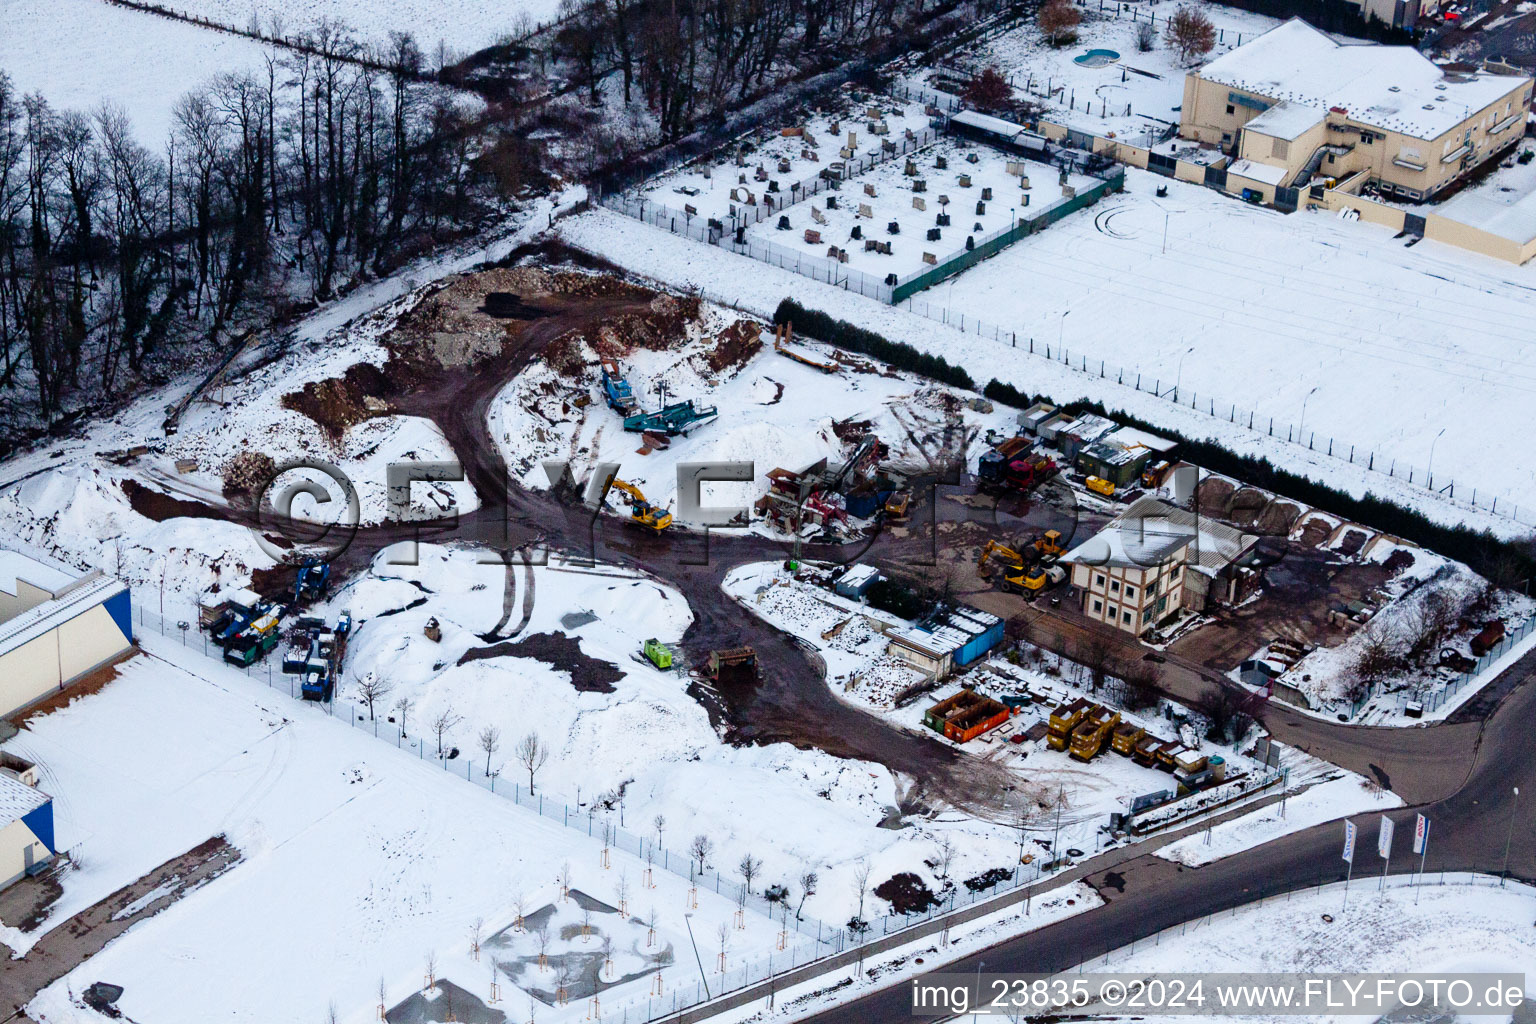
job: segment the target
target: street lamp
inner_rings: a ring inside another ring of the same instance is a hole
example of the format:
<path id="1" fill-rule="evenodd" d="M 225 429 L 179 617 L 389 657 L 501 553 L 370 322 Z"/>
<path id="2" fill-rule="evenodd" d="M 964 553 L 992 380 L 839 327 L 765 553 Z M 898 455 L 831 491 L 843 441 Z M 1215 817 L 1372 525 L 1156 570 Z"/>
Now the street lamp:
<path id="1" fill-rule="evenodd" d="M 701 978 L 706 998 L 711 998 L 707 981 L 707 976 L 702 965 L 702 960 L 697 947 L 696 941 L 691 929 L 691 923 L 692 913 L 685 913 L 685 922 L 695 954 L 697 963 L 701 974 Z"/>
<path id="2" fill-rule="evenodd" d="M 1174 391 L 1174 400 L 1177 405 L 1179 398 L 1179 392 L 1182 376 L 1182 365 L 1185 357 L 1193 351 L 1193 346 L 1190 346 L 1180 357 L 1177 369 L 1176 378 L 1176 383 Z"/>
<path id="3" fill-rule="evenodd" d="M 1439 439 L 1445 432 L 1447 428 L 1443 426 L 1432 442 L 1429 457 L 1426 486 L 1432 490 L 1432 468 L 1434 452 Z"/>
<path id="4" fill-rule="evenodd" d="M 1310 398 L 1320 387 L 1318 384 L 1311 389 L 1304 398 L 1301 413 L 1300 424 L 1298 427 L 1298 444 L 1304 433 L 1304 426 L 1307 404 Z"/>
<path id="5" fill-rule="evenodd" d="M 1062 347 L 1064 343 L 1064 325 L 1066 317 L 1070 314 L 1071 310 L 1067 309 L 1061 314 L 1058 341 L 1058 348 Z"/>
<path id="6" fill-rule="evenodd" d="M 979 961 L 976 972 L 976 1001 L 973 1005 L 973 1024 L 976 1024 L 982 992 L 980 978 L 981 970 L 985 965 L 985 961 Z"/>
<path id="7" fill-rule="evenodd" d="M 1506 839 L 1506 845 L 1504 853 L 1504 865 L 1501 874 L 1500 886 L 1504 887 L 1508 872 L 1511 842 L 1516 813 L 1518 808 L 1519 786 L 1513 787 L 1514 804 L 1512 805 L 1510 821 Z"/>

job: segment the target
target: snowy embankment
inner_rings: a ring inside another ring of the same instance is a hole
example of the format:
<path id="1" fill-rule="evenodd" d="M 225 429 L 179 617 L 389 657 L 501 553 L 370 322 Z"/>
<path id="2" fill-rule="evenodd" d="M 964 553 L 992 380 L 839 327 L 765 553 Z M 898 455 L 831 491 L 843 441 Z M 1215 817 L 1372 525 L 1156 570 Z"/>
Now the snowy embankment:
<path id="1" fill-rule="evenodd" d="M 1214 192 L 1130 170 L 1127 193 L 1062 221 L 912 302 L 985 317 L 989 333 L 975 335 L 601 210 L 567 220 L 558 227 L 562 238 L 649 277 L 767 317 L 785 297 L 958 362 L 981 384 L 994 377 L 1059 401 L 1093 399 L 1193 437 L 1203 437 L 1357 494 L 1374 493 L 1443 520 L 1517 537 L 1530 528 L 1458 500 L 1479 485 L 1479 507 L 1497 490 L 1521 502 L 1521 519 L 1536 520 L 1536 469 L 1528 468 L 1521 438 L 1507 429 L 1536 386 L 1507 345 L 1528 345 L 1521 332 L 1526 271 L 1429 246 L 1406 251 L 1378 229 L 1300 213 L 1289 218 L 1236 204 Z M 1254 426 L 1300 421 L 1304 398 L 1306 431 L 1322 439 L 1317 452 L 1208 413 L 1207 397 L 1255 411 Z M 1434 452 L 1437 488 L 1455 478 L 1457 501 L 1420 487 L 1431 444 L 1445 426 Z M 1148 393 L 1155 381 L 1181 382 L 1180 401 L 1199 400 L 1198 411 Z M 1485 330 L 1451 330 L 1451 310 L 1477 309 Z M 1375 469 L 1325 454 L 1328 437 L 1339 438 L 1334 454 L 1372 451 Z M 1414 483 L 1375 471 L 1394 462 L 1418 464 Z M 1123 229 L 1111 236 L 1096 228 L 1099 215 L 1113 212 Z M 1042 357 L 1047 341 L 1055 357 L 1064 341 L 1076 368 Z M 1022 339 L 1018 348 L 990 336 L 993 322 Z M 1373 282 L 1367 294 L 1338 283 L 1359 278 Z M 1165 183 L 1176 192 L 1154 203 L 1152 185 Z M 1159 252 L 1166 211 L 1170 229 L 1169 254 Z M 1461 360 L 1449 369 L 1443 348 L 1450 343 Z M 1326 322 L 1313 293 L 1331 297 Z M 1390 329 L 1380 325 L 1384 303 L 1394 319 Z M 1127 369 L 1124 385 L 1112 367 Z"/>
<path id="2" fill-rule="evenodd" d="M 1296 972 L 1525 973 L 1536 971 L 1536 938 L 1530 924 L 1536 916 L 1536 890 L 1517 882 L 1501 886 L 1498 879 L 1482 875 L 1428 876 L 1422 886 L 1413 885 L 1413 876 L 1392 876 L 1380 892 L 1377 879 L 1357 875 L 1346 895 L 1343 882 L 1274 898 L 1164 931 L 1157 942 L 1138 941 L 1133 949 L 1122 948 L 1092 962 L 1092 969 L 1103 973 L 1178 972 L 1275 973 Z M 1279 1024 L 1304 1019 L 1296 1016 L 1254 1015 L 1205 1017 L 1216 1022 L 1241 1021 L 1247 1024 Z M 1189 1019 L 1138 1015 L 1136 1019 L 1153 1021 Z M 1333 1021 L 1370 1019 L 1358 1017 L 1309 1017 Z M 1527 996 L 1536 987 L 1527 981 Z"/>
<path id="3" fill-rule="evenodd" d="M 433 62 L 440 46 L 446 47 L 449 61 L 461 58 L 520 32 L 555 20 L 559 13 L 559 0 L 382 0 L 363 5 L 349 0 L 167 0 L 168 7 L 242 30 L 256 23 L 263 33 L 293 36 L 315 29 L 322 21 L 347 26 L 370 44 L 385 45 L 393 32 L 408 32 Z"/>

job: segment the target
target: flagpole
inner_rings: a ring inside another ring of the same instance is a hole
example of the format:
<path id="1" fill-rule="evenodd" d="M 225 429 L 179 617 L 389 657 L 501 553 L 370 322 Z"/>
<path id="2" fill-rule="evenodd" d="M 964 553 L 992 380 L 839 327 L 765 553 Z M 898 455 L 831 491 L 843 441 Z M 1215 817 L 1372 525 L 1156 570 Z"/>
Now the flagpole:
<path id="1" fill-rule="evenodd" d="M 1422 822 L 1422 839 L 1420 843 L 1421 862 L 1418 883 L 1415 887 L 1415 905 L 1418 905 L 1420 895 L 1419 891 L 1422 887 L 1430 830 L 1430 822 L 1420 814 Z"/>

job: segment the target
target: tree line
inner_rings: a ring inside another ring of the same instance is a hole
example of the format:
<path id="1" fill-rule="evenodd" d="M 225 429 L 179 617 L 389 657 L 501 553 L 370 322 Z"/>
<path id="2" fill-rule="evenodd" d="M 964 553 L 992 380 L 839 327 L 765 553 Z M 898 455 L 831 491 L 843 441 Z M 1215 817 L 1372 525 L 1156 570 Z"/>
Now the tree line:
<path id="1" fill-rule="evenodd" d="M 176 101 L 168 138 L 150 143 L 136 134 L 126 112 L 107 102 L 90 111 L 56 110 L 42 94 L 23 95 L 0 70 L 0 443 L 101 404 L 102 399 L 141 383 L 154 383 L 224 345 L 237 331 L 266 324 L 333 296 L 460 229 L 484 210 L 502 144 L 486 137 L 453 93 L 419 84 L 424 57 L 410 35 L 398 32 L 373 52 L 342 26 L 324 21 L 305 37 L 306 48 L 270 52 L 259 69 L 226 73 Z"/>

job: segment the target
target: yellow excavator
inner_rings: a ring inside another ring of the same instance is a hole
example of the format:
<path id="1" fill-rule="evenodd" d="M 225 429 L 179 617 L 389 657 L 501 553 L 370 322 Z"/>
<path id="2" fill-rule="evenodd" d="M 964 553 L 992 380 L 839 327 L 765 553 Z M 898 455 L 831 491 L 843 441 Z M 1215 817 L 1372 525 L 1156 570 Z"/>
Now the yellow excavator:
<path id="1" fill-rule="evenodd" d="M 1061 544 L 1062 537 L 1060 531 L 1052 529 L 1046 532 L 1033 542 L 1033 547 L 1042 558 L 1058 557 L 1065 554 L 1066 548 Z"/>
<path id="2" fill-rule="evenodd" d="M 673 517 L 670 512 L 655 506 L 648 501 L 638 487 L 615 477 L 609 484 L 610 489 L 617 490 L 624 494 L 628 499 L 632 521 L 660 534 L 672 524 Z"/>
<path id="3" fill-rule="evenodd" d="M 1021 593 L 1029 597 L 1063 580 L 1066 572 L 1058 566 L 1037 564 L 1039 555 L 1026 556 L 994 540 L 984 547 L 978 563 L 978 574 L 986 578 L 988 561 L 995 557 L 1003 569 L 997 584 L 1002 590 Z M 1053 545 L 1060 551 L 1059 531 L 1050 531 L 1032 545 L 1031 550 L 1039 553 Z"/>

